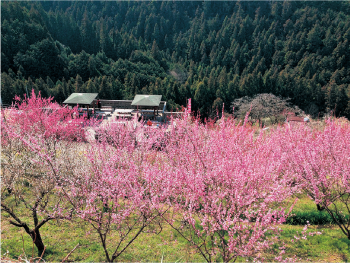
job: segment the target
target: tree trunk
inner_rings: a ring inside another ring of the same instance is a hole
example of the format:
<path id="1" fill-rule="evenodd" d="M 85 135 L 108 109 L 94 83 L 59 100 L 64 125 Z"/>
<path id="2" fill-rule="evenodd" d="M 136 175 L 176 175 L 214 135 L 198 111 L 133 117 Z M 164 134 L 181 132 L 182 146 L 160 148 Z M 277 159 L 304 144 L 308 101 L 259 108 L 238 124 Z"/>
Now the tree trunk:
<path id="1" fill-rule="evenodd" d="M 319 211 L 323 211 L 325 208 L 319 204 L 316 204 L 318 212 Z"/>
<path id="2" fill-rule="evenodd" d="M 40 258 L 42 254 L 45 248 L 45 247 L 42 240 L 39 230 L 34 231 L 33 229 L 32 231 L 29 232 L 31 233 L 29 233 L 33 241 L 33 242 L 37 248 L 38 250 L 38 255 Z"/>

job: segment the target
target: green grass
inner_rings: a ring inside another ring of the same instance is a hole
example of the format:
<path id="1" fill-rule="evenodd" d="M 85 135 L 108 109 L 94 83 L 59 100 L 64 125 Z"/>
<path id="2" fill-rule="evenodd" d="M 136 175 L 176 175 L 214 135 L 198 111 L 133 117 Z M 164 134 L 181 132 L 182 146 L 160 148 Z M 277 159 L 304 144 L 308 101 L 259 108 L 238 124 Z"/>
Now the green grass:
<path id="1" fill-rule="evenodd" d="M 79 242 L 80 246 L 69 256 L 69 261 L 78 261 L 99 262 L 106 261 L 98 236 L 91 231 L 91 234 L 86 234 L 90 228 L 78 221 L 74 222 L 61 222 L 59 226 L 56 222 L 50 222 L 42 227 L 41 232 L 44 243 L 47 247 L 44 258 L 47 261 L 61 261 Z M 200 255 L 196 253 L 195 249 L 190 246 L 183 240 L 179 241 L 175 239 L 176 236 L 170 228 L 165 227 L 161 233 L 157 235 L 152 233 L 144 233 L 120 256 L 119 261 L 162 261 L 160 260 L 173 262 L 180 261 L 203 261 Z M 4 254 L 8 249 L 10 258 L 16 259 L 23 253 L 22 234 L 24 239 L 24 249 L 27 256 L 32 256 L 32 243 L 30 237 L 21 229 L 10 225 L 2 217 L 2 230 L 1 234 L 2 238 L 1 253 Z M 36 256 L 36 248 L 33 256 Z"/>
<path id="2" fill-rule="evenodd" d="M 89 235 L 90 226 L 79 220 L 75 220 L 74 222 L 64 221 L 57 222 L 52 220 L 41 228 L 41 233 L 46 249 L 44 257 L 45 261 L 61 261 L 79 242 L 79 246 L 70 256 L 68 261 L 102 262 L 106 261 L 100 241 L 98 237 L 92 230 Z M 291 257 L 295 255 L 303 260 L 335 262 L 343 262 L 350 261 L 350 242 L 337 226 L 332 225 L 316 226 L 310 226 L 308 231 L 323 231 L 323 235 L 308 237 L 307 240 L 292 242 L 295 236 L 302 231 L 303 226 L 281 225 L 282 233 L 279 243 L 275 245 L 276 248 L 285 243 L 287 248 L 286 251 L 286 256 Z M 165 224 L 162 231 L 158 234 L 148 233 L 142 233 L 128 249 L 121 256 L 117 261 L 126 261 L 139 262 L 143 261 L 170 262 L 203 262 L 204 260 L 191 245 L 172 229 Z M 8 221 L 10 218 L 6 213 L 2 211 L 1 244 L 1 255 L 9 251 L 8 257 L 16 259 L 23 253 L 22 234 L 24 239 L 24 249 L 28 258 L 32 255 L 32 243 L 30 238 L 23 229 L 10 225 Z M 311 200 L 304 196 L 300 196 L 300 200 L 296 204 L 293 211 L 317 211 L 316 207 Z M 273 261 L 277 251 L 266 252 L 265 258 L 269 261 Z M 238 259 L 238 261 L 245 261 L 245 259 Z M 33 255 L 36 256 L 36 248 Z M 294 200 L 290 200 L 289 204 Z"/>
<path id="3" fill-rule="evenodd" d="M 302 231 L 302 226 L 295 226 L 285 225 L 281 228 L 283 229 L 283 233 L 281 237 L 281 241 L 284 241 L 287 245 L 286 255 L 291 256 L 296 255 L 303 259 L 309 259 L 312 261 L 329 261 L 327 262 L 336 261 L 338 262 L 343 261 L 350 261 L 350 240 L 348 240 L 338 227 L 333 225 L 325 226 L 309 226 L 308 232 L 323 231 L 322 235 L 310 236 L 307 237 L 307 240 L 297 241 L 291 242 L 291 238 L 292 239 Z"/>

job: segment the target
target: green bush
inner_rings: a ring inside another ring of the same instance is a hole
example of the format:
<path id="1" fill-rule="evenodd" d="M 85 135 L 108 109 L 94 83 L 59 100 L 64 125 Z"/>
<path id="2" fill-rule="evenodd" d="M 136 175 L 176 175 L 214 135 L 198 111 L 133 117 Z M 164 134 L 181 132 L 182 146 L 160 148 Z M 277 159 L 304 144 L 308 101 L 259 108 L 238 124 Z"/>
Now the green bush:
<path id="1" fill-rule="evenodd" d="M 307 211 L 305 212 L 296 212 L 292 215 L 287 218 L 285 224 L 294 225 L 306 225 L 308 220 L 310 225 L 318 225 L 333 224 L 337 224 L 329 214 L 325 212 L 313 211 Z M 349 219 L 349 215 L 347 215 L 342 218 L 343 220 L 347 220 Z"/>

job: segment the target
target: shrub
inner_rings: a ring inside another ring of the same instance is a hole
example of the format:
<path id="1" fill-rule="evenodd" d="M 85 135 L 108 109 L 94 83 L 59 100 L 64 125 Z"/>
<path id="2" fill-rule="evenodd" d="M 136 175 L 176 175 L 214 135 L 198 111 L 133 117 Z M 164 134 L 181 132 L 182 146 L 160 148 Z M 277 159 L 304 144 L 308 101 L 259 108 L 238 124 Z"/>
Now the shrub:
<path id="1" fill-rule="evenodd" d="M 308 211 L 304 212 L 297 212 L 287 218 L 285 224 L 294 225 L 305 225 L 309 223 L 311 225 L 319 225 L 332 224 L 336 224 L 335 220 L 326 212 L 311 211 Z M 348 220 L 349 216 L 349 215 L 342 217 L 343 220 Z"/>

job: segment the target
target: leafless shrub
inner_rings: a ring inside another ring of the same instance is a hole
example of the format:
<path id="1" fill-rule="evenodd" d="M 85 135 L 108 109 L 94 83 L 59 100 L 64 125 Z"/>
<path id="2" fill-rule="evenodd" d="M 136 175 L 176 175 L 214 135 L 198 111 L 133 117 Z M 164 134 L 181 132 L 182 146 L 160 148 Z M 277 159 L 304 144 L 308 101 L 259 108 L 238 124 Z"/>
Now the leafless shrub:
<path id="1" fill-rule="evenodd" d="M 272 124 L 279 123 L 284 121 L 287 113 L 293 113 L 297 115 L 302 113 L 301 109 L 296 106 L 292 105 L 289 101 L 291 99 L 283 99 L 270 93 L 265 93 L 261 94 L 258 94 L 252 98 L 247 96 L 237 99 L 233 101 L 232 106 L 234 109 L 234 114 L 236 118 L 244 118 L 248 111 L 249 113 L 249 117 L 253 120 L 260 121 L 264 118 L 270 118 Z"/>

